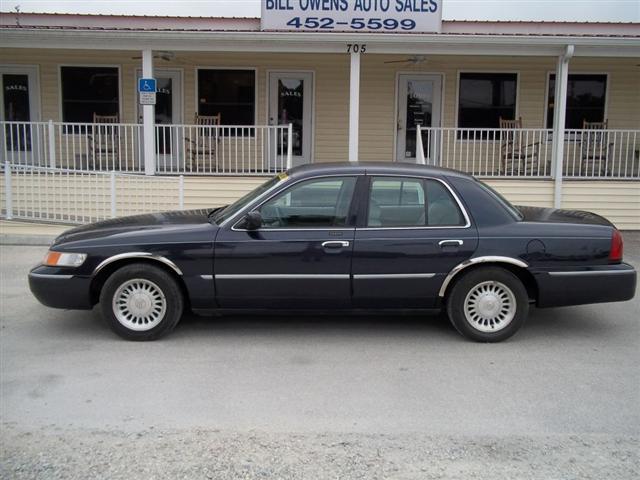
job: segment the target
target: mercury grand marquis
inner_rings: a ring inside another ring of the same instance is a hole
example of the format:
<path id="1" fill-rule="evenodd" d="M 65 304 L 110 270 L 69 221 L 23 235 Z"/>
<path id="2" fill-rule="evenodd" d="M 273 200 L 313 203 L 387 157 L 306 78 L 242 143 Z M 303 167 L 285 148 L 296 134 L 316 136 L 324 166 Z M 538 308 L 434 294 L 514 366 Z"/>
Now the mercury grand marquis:
<path id="1" fill-rule="evenodd" d="M 298 167 L 274 177 L 229 206 L 214 209 L 147 214 L 104 221 L 71 229 L 57 238 L 42 262 L 29 273 L 30 289 L 40 302 L 53 308 L 90 309 L 98 303 L 104 317 L 115 332 L 128 340 L 154 340 L 173 330 L 186 308 L 200 314 L 273 311 L 356 312 L 431 312 L 445 309 L 455 329 L 472 341 L 497 342 L 512 336 L 525 323 L 531 304 L 540 308 L 628 300 L 635 295 L 636 271 L 623 261 L 622 234 L 605 218 L 589 212 L 514 206 L 485 184 L 461 172 L 410 164 L 342 163 Z"/>

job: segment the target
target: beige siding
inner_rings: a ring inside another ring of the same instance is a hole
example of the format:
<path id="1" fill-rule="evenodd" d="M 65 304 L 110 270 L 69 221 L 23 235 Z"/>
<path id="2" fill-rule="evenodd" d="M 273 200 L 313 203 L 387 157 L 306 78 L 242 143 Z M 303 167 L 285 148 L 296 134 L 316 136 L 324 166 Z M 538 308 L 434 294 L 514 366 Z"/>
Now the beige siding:
<path id="1" fill-rule="evenodd" d="M 267 180 L 265 177 L 250 177 L 185 177 L 185 196 L 184 203 L 185 209 L 206 208 L 211 208 L 225 205 L 231 203 L 237 199 L 255 188 Z"/>
<path id="2" fill-rule="evenodd" d="M 485 182 L 501 194 L 512 203 L 515 205 L 524 205 L 542 207 L 553 207 L 554 199 L 554 182 L 545 180 L 485 180 Z"/>
<path id="3" fill-rule="evenodd" d="M 365 160 L 393 160 L 396 126 L 396 82 L 398 73 L 434 73 L 443 75 L 443 126 L 456 126 L 457 81 L 458 71 L 506 71 L 519 73 L 518 102 L 517 108 L 526 128 L 539 128 L 544 126 L 547 73 L 555 69 L 555 58 L 549 57 L 428 56 L 426 62 L 417 65 L 384 62 L 406 59 L 408 55 L 363 55 L 361 78 L 361 100 L 360 159 Z M 267 71 L 272 70 L 306 70 L 315 72 L 314 159 L 318 162 L 346 160 L 348 151 L 349 59 L 347 55 L 324 54 L 178 53 L 172 62 L 158 61 L 155 66 L 181 70 L 183 75 L 183 122 L 191 123 L 196 107 L 196 67 L 257 68 L 257 124 L 267 123 Z M 0 63 L 39 65 L 43 120 L 60 120 L 59 64 L 89 65 L 96 64 L 120 66 L 121 78 L 122 117 L 124 122 L 136 122 L 135 73 L 141 62 L 131 57 L 139 56 L 141 52 L 109 51 L 0 49 Z M 607 117 L 612 128 L 640 129 L 640 89 L 636 59 L 573 58 L 570 72 L 610 73 Z"/>
<path id="4" fill-rule="evenodd" d="M 628 230 L 640 230 L 640 182 L 564 181 L 563 186 L 563 208 L 592 211 L 607 218 L 615 224 L 618 228 Z"/>
<path id="5" fill-rule="evenodd" d="M 13 174 L 13 194 L 14 214 L 33 212 L 48 212 L 60 220 L 71 220 L 75 217 L 108 217 L 110 213 L 110 176 L 56 175 L 46 174 L 27 176 L 20 176 Z M 564 181 L 562 208 L 591 211 L 603 215 L 621 229 L 630 230 L 640 230 L 640 182 L 588 181 Z M 176 209 L 179 203 L 179 179 L 175 177 L 146 177 L 127 176 L 116 178 L 117 216 L 137 213 Z M 232 177 L 184 177 L 184 209 L 209 208 L 229 204 L 267 180 L 266 177 L 236 176 Z M 552 181 L 516 180 L 491 180 L 486 182 L 514 204 L 544 207 L 553 207 L 553 197 L 554 185 Z M 0 175 L 0 209 L 5 209 L 4 175 Z"/>

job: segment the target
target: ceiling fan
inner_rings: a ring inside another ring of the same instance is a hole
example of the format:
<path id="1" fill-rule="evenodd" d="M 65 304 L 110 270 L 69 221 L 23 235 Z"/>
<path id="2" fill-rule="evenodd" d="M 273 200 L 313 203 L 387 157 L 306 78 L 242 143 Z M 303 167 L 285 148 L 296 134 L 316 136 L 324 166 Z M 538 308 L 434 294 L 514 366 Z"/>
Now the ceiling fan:
<path id="1" fill-rule="evenodd" d="M 157 59 L 169 62 L 175 59 L 175 52 L 169 51 L 157 51 L 159 52 L 155 52 L 153 56 L 154 60 Z M 135 56 L 130 58 L 133 60 L 138 60 L 142 59 L 142 56 Z"/>
<path id="2" fill-rule="evenodd" d="M 402 63 L 414 65 L 420 64 L 424 63 L 428 61 L 425 55 L 415 55 L 414 56 L 408 57 L 404 59 L 400 60 L 385 61 L 384 63 L 387 64 L 393 64 Z"/>

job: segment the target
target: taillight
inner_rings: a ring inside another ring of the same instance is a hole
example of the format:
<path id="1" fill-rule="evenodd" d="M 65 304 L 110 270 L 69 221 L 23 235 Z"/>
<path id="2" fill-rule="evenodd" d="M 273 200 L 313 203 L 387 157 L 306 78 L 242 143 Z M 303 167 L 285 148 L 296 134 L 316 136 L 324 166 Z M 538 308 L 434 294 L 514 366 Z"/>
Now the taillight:
<path id="1" fill-rule="evenodd" d="M 618 262 L 622 261 L 623 255 L 623 239 L 621 234 L 618 229 L 614 229 L 612 234 L 611 245 L 609 256 L 609 260 L 613 262 Z"/>

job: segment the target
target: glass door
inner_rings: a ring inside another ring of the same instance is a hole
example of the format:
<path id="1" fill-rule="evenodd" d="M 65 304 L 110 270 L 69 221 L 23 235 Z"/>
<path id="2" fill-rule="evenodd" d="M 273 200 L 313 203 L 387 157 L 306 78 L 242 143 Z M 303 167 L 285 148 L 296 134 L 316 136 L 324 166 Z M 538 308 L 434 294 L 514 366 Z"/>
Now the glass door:
<path id="1" fill-rule="evenodd" d="M 312 162 L 312 136 L 313 74 L 309 72 L 270 72 L 269 77 L 269 125 L 293 125 L 292 146 L 292 167 Z M 276 135 L 277 148 L 275 155 L 269 154 L 270 164 L 281 165 L 286 164 L 286 155 L 288 147 L 288 139 L 286 135 Z"/>
<path id="2" fill-rule="evenodd" d="M 178 130 L 168 126 L 182 124 L 182 76 L 180 70 L 155 70 L 155 75 L 157 86 L 155 112 L 157 165 L 162 169 L 172 166 L 178 166 L 178 154 L 181 150 L 181 140 Z M 138 113 L 139 121 L 142 122 L 142 106 L 138 104 Z M 136 83 L 141 76 L 141 71 L 138 69 Z"/>
<path id="3" fill-rule="evenodd" d="M 43 132 L 29 122 L 39 122 L 39 100 L 37 68 L 25 66 L 0 66 L 0 80 L 2 91 L 0 98 L 0 117 L 3 121 L 16 123 L 6 124 L 1 139 L 1 151 L 7 152 L 8 162 L 19 164 L 33 164 L 41 156 L 33 154 L 38 151 L 39 146 L 38 141 Z"/>
<path id="4" fill-rule="evenodd" d="M 439 75 L 400 74 L 398 82 L 398 107 L 396 149 L 396 161 L 416 163 L 417 131 L 418 124 L 423 128 L 440 127 L 441 115 L 441 102 L 442 80 Z M 423 145 L 425 156 L 425 161 L 429 164 L 435 164 L 437 160 L 433 154 L 437 151 L 436 142 L 438 136 L 426 129 L 422 134 Z"/>

